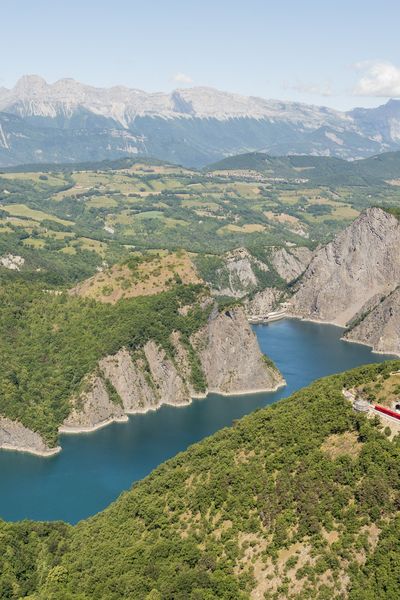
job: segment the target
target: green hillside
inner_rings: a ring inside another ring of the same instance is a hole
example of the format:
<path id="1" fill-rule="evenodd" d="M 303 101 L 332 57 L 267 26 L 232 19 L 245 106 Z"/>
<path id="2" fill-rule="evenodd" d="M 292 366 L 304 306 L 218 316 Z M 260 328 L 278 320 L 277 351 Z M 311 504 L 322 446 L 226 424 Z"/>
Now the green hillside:
<path id="1" fill-rule="evenodd" d="M 73 165 L 44 165 L 40 170 L 35 166 L 4 170 L 0 175 L 0 277 L 5 277 L 1 259 L 9 253 L 25 260 L 21 270 L 33 280 L 57 285 L 74 283 L 91 275 L 105 262 L 109 265 L 127 259 L 132 250 L 163 249 L 174 251 L 182 248 L 192 253 L 220 255 L 235 248 L 244 247 L 261 253 L 274 246 L 312 246 L 326 242 L 358 216 L 360 211 L 371 205 L 400 207 L 400 153 L 390 153 L 364 160 L 349 162 L 337 158 L 304 156 L 272 157 L 259 152 L 228 158 L 214 165 L 207 171 L 188 169 L 156 160 L 133 158 Z"/>
<path id="2" fill-rule="evenodd" d="M 237 600 L 251 598 L 280 599 L 313 599 L 348 598 L 352 600 L 398 600 L 400 553 L 400 522 L 398 511 L 400 497 L 399 438 L 389 439 L 377 421 L 354 412 L 342 393 L 342 388 L 384 379 L 400 367 L 399 360 L 361 368 L 317 381 L 288 399 L 251 414 L 165 463 L 100 514 L 73 527 L 58 523 L 50 524 L 25 522 L 0 524 L 0 598 L 16 600 L 27 596 L 32 600 L 82 600 L 131 598 L 137 600 Z"/>
<path id="3" fill-rule="evenodd" d="M 258 152 L 254 152 L 230 157 L 209 165 L 206 171 L 233 170 L 254 170 L 272 177 L 305 178 L 316 184 L 323 185 L 348 185 L 352 186 L 382 184 L 385 180 L 398 178 L 400 173 L 400 152 L 389 152 L 361 160 L 349 161 L 333 157 L 297 155 L 277 157 Z"/>

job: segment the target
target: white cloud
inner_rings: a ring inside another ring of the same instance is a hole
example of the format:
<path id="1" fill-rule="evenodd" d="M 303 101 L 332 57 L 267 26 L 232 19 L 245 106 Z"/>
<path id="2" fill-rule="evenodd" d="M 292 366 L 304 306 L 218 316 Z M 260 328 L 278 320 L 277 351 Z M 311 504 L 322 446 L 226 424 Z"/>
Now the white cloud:
<path id="1" fill-rule="evenodd" d="M 177 72 L 172 78 L 174 82 L 184 84 L 189 84 L 193 83 L 193 82 L 192 78 L 188 75 L 184 73 L 181 72 Z"/>
<path id="2" fill-rule="evenodd" d="M 359 80 L 353 90 L 353 94 L 361 96 L 388 97 L 400 97 L 400 68 L 389 62 L 381 61 L 364 61 L 354 65 L 356 69 L 365 72 Z"/>

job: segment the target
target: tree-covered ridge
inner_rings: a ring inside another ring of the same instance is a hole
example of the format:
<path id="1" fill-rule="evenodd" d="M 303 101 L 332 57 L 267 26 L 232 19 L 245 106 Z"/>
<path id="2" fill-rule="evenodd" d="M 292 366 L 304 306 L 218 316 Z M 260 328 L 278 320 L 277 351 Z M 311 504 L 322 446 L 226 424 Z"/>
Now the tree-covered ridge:
<path id="1" fill-rule="evenodd" d="M 0 525 L 0 597 L 14 600 L 28 596 L 33 600 L 76 599 L 216 600 L 259 598 L 276 599 L 349 598 L 353 600 L 398 599 L 400 555 L 398 506 L 400 500 L 399 439 L 389 440 L 381 430 L 379 422 L 354 412 L 342 393 L 343 387 L 350 388 L 388 375 L 400 366 L 399 360 L 382 364 L 364 367 L 320 380 L 283 401 L 251 414 L 165 463 L 100 514 L 73 527 L 57 524 L 17 523 Z"/>
<path id="2" fill-rule="evenodd" d="M 171 356 L 174 351 L 170 339 L 171 331 L 180 331 L 183 340 L 190 346 L 189 336 L 203 324 L 208 312 L 200 308 L 197 300 L 204 291 L 200 285 L 177 285 L 168 291 L 157 295 L 122 300 L 114 305 L 104 304 L 71 296 L 53 289 L 47 290 L 40 286 L 17 281 L 0 287 L 0 415 L 19 421 L 27 427 L 40 433 L 50 445 L 55 445 L 59 426 L 71 411 L 70 397 L 81 389 L 83 378 L 93 371 L 101 358 L 114 353 L 124 346 L 133 351 L 143 346 L 148 340 L 153 339 Z M 180 314 L 179 307 L 193 305 L 187 314 Z M 197 369 L 197 362 L 193 359 L 193 368 Z M 194 378 L 199 378 L 196 371 Z"/>
<path id="3" fill-rule="evenodd" d="M 307 155 L 272 156 L 262 152 L 252 152 L 228 157 L 208 166 L 207 171 L 231 170 L 246 170 L 255 171 L 276 177 L 287 178 L 306 178 L 314 183 L 329 185 L 349 185 L 353 186 L 374 185 L 386 183 L 386 180 L 397 179 L 400 166 L 400 152 L 387 152 L 360 160 L 350 161 L 335 157 Z"/>

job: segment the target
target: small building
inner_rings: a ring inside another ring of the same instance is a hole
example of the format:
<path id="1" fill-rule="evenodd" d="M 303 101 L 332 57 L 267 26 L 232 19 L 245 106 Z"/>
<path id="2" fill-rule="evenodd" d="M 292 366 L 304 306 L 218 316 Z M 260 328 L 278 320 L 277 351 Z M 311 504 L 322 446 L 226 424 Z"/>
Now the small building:
<path id="1" fill-rule="evenodd" d="M 366 401 L 362 399 L 358 398 L 353 404 L 354 411 L 355 410 L 359 412 L 369 412 L 370 408 L 370 404 Z"/>

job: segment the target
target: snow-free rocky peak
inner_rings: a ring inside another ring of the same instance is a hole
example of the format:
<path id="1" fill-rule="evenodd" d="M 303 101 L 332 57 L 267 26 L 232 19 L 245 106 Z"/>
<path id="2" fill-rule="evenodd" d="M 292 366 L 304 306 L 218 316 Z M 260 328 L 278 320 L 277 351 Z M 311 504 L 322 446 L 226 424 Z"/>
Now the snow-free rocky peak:
<path id="1" fill-rule="evenodd" d="M 331 322 L 343 326 L 349 323 L 357 315 L 361 316 L 394 290 L 400 284 L 400 223 L 395 216 L 379 208 L 372 207 L 366 210 L 349 226 L 331 242 L 317 251 L 300 281 L 297 291 L 292 300 L 292 314 L 319 321 Z"/>
<path id="2" fill-rule="evenodd" d="M 43 78 L 36 75 L 24 75 L 11 90 L 4 88 L 0 89 L 0 110 L 15 112 L 21 116 L 33 115 L 40 116 L 48 116 L 52 113 L 65 112 L 65 107 L 85 108 L 97 114 L 117 120 L 124 126 L 135 116 L 160 116 L 166 118 L 186 117 L 211 118 L 222 120 L 236 118 L 267 119 L 278 119 L 301 124 L 305 127 L 313 128 L 328 124 L 335 125 L 339 119 L 344 124 L 352 119 L 345 114 L 326 108 L 291 102 L 284 102 L 240 95 L 221 91 L 208 87 L 198 87 L 176 90 L 171 93 L 147 93 L 141 90 L 118 86 L 107 88 L 100 88 L 82 84 L 70 78 L 61 79 L 50 85 Z"/>

